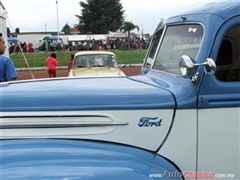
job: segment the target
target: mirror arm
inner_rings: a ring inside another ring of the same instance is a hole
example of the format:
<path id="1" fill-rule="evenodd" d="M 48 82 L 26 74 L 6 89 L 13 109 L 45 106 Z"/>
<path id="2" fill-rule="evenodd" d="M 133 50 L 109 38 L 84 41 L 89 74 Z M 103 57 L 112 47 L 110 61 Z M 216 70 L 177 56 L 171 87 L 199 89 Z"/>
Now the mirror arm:
<path id="1" fill-rule="evenodd" d="M 197 73 L 197 67 L 202 66 L 204 66 L 205 72 L 209 75 L 210 75 L 216 71 L 216 65 L 213 59 L 209 58 L 208 57 L 204 63 L 194 63 L 192 59 L 188 56 L 186 55 L 182 55 L 181 57 L 181 61 L 179 63 L 180 69 L 183 76 L 183 77 L 190 78 L 192 82 L 194 82 L 195 83 L 198 79 L 199 73 Z"/>

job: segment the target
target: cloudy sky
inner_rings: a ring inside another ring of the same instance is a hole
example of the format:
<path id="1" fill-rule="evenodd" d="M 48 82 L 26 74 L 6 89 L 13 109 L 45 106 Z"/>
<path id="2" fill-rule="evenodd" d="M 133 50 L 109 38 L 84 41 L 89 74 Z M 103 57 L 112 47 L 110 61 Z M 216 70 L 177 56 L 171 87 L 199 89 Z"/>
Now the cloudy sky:
<path id="1" fill-rule="evenodd" d="M 13 32 L 16 27 L 19 27 L 21 32 L 40 31 L 45 31 L 45 26 L 47 27 L 47 31 L 57 31 L 57 25 L 56 0 L 0 0 L 5 7 L 8 13 L 8 26 L 10 26 Z M 157 25 L 161 18 L 166 18 L 178 12 L 185 11 L 194 8 L 210 1 L 219 1 L 217 0 L 121 0 L 123 7 L 125 11 L 125 19 L 132 22 L 142 28 L 143 28 L 144 33 L 152 33 Z M 71 26 L 79 22 L 75 16 L 76 14 L 80 15 L 80 9 L 79 0 L 58 0 L 59 20 L 59 29 L 61 30 L 63 26 L 67 23 Z M 234 0 L 236 1 L 240 1 L 240 0 Z"/>

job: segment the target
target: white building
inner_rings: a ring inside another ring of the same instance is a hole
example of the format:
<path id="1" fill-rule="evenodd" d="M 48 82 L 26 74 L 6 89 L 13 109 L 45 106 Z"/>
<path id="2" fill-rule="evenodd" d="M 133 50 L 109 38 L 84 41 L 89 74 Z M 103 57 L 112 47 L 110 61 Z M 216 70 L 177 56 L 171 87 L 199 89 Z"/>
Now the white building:
<path id="1" fill-rule="evenodd" d="M 43 39 L 46 37 L 57 37 L 57 32 L 22 32 L 18 34 L 17 35 L 18 42 L 19 41 L 23 43 L 24 42 L 28 43 L 32 43 L 34 49 L 35 49 L 42 45 L 43 43 Z M 59 37 L 61 40 L 62 38 L 63 44 L 67 45 L 68 44 L 67 37 L 65 35 L 61 35 L 61 33 Z"/>
<path id="2" fill-rule="evenodd" d="M 7 34 L 7 28 L 6 23 L 7 13 L 1 1 L 0 2 L 0 33 L 4 34 L 3 35 L 4 40 L 5 39 L 6 46 L 8 47 Z M 5 55 L 8 56 L 9 56 L 8 48 L 6 48 Z"/>
<path id="3" fill-rule="evenodd" d="M 35 32 L 32 32 L 28 33 L 23 33 L 17 34 L 17 38 L 18 40 L 19 41 L 23 43 L 24 42 L 28 43 L 32 43 L 34 49 L 37 48 L 43 44 L 43 38 L 48 36 L 49 38 L 51 35 L 51 33 L 47 33 Z"/>

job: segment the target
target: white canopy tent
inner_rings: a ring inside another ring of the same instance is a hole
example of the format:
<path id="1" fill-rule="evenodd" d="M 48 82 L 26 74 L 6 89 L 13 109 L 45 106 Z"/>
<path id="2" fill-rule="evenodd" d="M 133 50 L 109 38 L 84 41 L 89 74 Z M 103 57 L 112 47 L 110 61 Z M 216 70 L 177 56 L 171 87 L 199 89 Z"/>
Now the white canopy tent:
<path id="1" fill-rule="evenodd" d="M 100 40 L 106 40 L 106 39 L 108 36 L 108 34 L 101 34 L 91 35 L 93 34 L 89 35 L 85 34 L 83 35 L 68 35 L 67 37 L 68 41 L 84 41 L 93 40 L 93 39 L 97 41 Z"/>
<path id="2" fill-rule="evenodd" d="M 0 2 L 0 33 L 2 33 L 3 37 L 5 40 L 6 46 L 8 47 L 7 34 L 7 28 L 6 23 L 7 13 L 1 1 Z M 9 57 L 9 55 L 8 48 L 6 48 L 5 55 Z"/>

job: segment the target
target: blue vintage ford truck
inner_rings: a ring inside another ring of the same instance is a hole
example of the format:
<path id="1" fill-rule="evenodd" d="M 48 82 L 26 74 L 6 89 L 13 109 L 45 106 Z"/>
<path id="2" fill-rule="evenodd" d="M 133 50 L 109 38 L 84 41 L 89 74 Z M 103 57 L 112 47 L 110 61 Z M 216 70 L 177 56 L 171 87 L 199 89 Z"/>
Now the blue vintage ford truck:
<path id="1" fill-rule="evenodd" d="M 163 20 L 156 29 L 143 66 L 142 75 L 130 77 L 82 78 L 66 78 L 0 83 L 1 155 L 1 179 L 122 179 L 206 179 L 215 178 L 240 180 L 240 2 L 222 3 L 218 2 Z"/>

